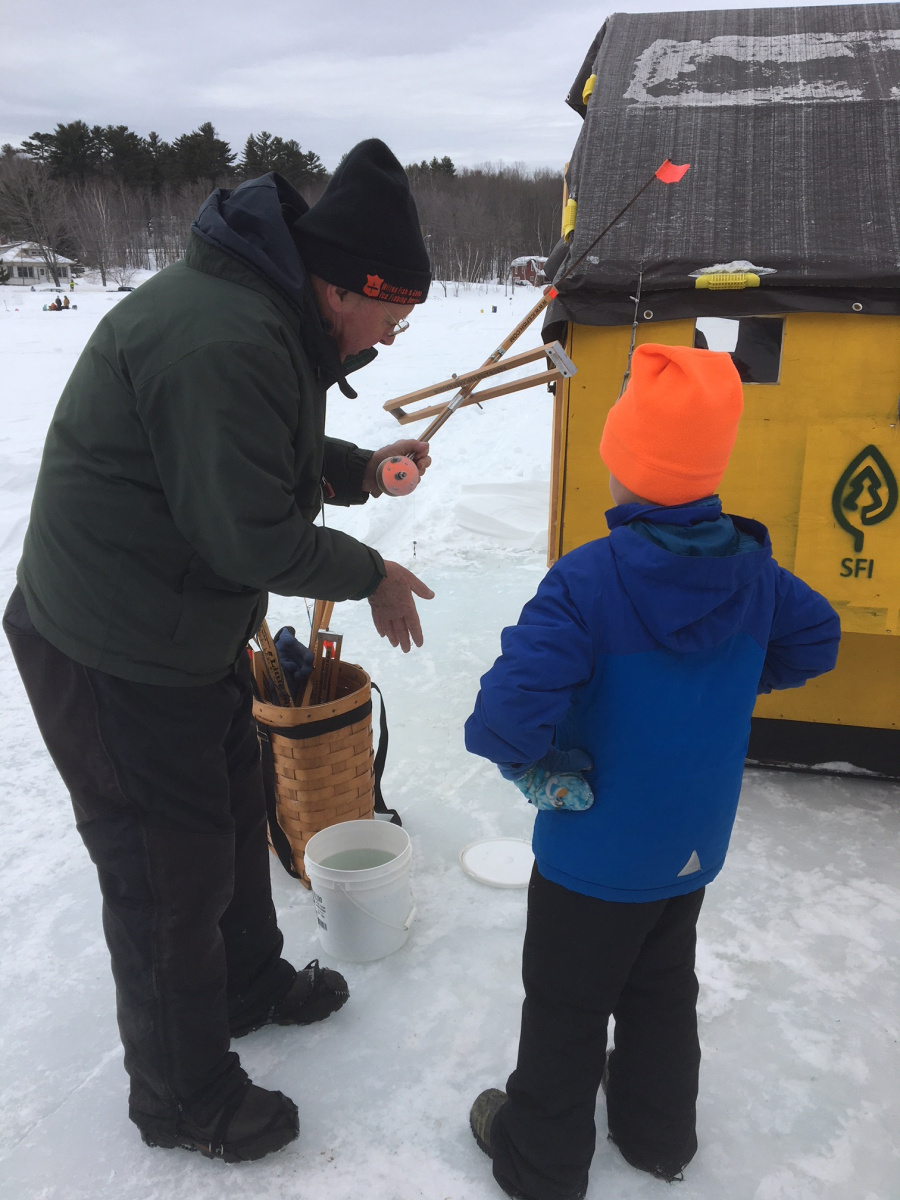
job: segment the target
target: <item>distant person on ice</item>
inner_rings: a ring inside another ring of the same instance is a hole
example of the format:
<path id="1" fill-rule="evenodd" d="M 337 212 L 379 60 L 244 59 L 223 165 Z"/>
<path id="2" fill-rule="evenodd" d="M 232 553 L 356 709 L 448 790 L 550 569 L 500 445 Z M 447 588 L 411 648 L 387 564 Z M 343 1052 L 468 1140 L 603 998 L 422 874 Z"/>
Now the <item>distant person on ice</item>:
<path id="1" fill-rule="evenodd" d="M 72 797 L 79 831 L 98 870 L 130 1091 L 130 1114 L 148 1145 L 194 1149 L 230 1162 L 262 1157 L 298 1136 L 298 1110 L 287 1096 L 252 1085 L 229 1042 L 264 1025 L 305 1025 L 330 1016 L 349 996 L 344 977 L 313 962 L 299 971 L 281 956 L 283 942 L 271 896 L 265 808 L 246 646 L 266 615 L 266 593 L 369 602 L 377 631 L 405 651 L 423 641 L 414 598 L 434 595 L 414 575 L 343 532 L 313 524 L 323 501 L 357 505 L 380 493 L 375 470 L 386 457 L 411 454 L 422 472 L 430 463 L 427 443 L 407 439 L 373 452 L 325 436 L 326 390 L 333 384 L 355 399 L 346 375 L 374 359 L 376 344 L 391 346 L 429 290 L 430 267 L 407 177 L 387 145 L 371 139 L 351 149 L 313 208 L 276 173 L 210 195 L 194 223 L 186 257 L 141 286 L 101 320 L 74 370 L 50 425 L 17 580 L 3 621 L 42 734 Z"/>
<path id="2" fill-rule="evenodd" d="M 722 868 L 735 815 L 756 694 L 796 686 L 835 667 L 840 624 L 828 601 L 773 561 L 767 529 L 753 520 L 724 515 L 715 492 L 728 464 L 742 408 L 741 382 L 729 355 L 686 347 L 643 345 L 634 352 L 630 383 L 606 420 L 600 448 L 615 506 L 606 515 L 612 534 L 568 553 L 550 570 L 515 626 L 502 632 L 502 654 L 485 677 L 465 734 L 468 749 L 495 762 L 539 810 L 534 831 L 535 867 L 530 884 L 523 964 L 525 992 L 517 1066 L 504 1092 L 489 1088 L 474 1101 L 469 1120 L 479 1146 L 493 1159 L 494 1178 L 507 1195 L 524 1200 L 581 1200 L 595 1146 L 594 1105 L 603 1082 L 610 1138 L 630 1164 L 668 1181 L 678 1178 L 697 1150 L 695 1115 L 700 1055 L 696 1024 L 695 930 L 706 886 Z M 615 1017 L 615 1046 L 606 1061 L 609 1016 Z"/>

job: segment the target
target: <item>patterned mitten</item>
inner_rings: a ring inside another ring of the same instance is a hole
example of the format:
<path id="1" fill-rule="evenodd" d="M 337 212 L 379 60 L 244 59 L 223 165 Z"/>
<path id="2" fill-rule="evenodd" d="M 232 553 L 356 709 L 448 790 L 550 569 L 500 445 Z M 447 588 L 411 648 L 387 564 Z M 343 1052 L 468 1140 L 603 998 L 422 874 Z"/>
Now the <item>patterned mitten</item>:
<path id="1" fill-rule="evenodd" d="M 500 764 L 501 774 L 510 779 L 536 808 L 543 810 L 558 810 L 583 811 L 591 807 L 594 799 L 593 792 L 581 772 L 590 769 L 593 765 L 589 755 L 578 749 L 563 751 L 552 748 L 537 762 L 529 764 Z"/>

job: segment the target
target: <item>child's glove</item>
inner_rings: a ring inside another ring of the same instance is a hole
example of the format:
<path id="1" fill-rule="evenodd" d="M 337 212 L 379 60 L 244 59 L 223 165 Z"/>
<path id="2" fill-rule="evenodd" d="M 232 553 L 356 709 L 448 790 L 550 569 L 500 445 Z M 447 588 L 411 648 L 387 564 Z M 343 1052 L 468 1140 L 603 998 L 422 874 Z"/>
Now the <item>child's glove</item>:
<path id="1" fill-rule="evenodd" d="M 501 774 L 512 781 L 535 807 L 542 810 L 558 810 L 583 811 L 591 807 L 594 799 L 592 791 L 581 772 L 591 769 L 593 764 L 589 755 L 578 749 L 563 751 L 552 748 L 537 762 L 529 764 L 498 764 Z"/>
<path id="2" fill-rule="evenodd" d="M 292 700 L 296 700 L 306 680 L 311 673 L 314 661 L 314 654 L 309 648 L 298 641 L 294 635 L 296 631 L 291 627 L 282 627 L 273 639 L 283 673 L 291 694 Z"/>

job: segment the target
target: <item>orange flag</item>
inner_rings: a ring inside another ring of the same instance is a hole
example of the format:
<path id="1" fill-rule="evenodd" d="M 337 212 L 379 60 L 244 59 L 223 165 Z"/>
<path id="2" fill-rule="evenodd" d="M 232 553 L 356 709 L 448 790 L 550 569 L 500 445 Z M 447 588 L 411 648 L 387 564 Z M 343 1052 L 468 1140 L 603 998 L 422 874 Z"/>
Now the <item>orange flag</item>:
<path id="1" fill-rule="evenodd" d="M 674 164 L 667 158 L 655 173 L 656 178 L 666 184 L 673 184 L 679 182 L 690 168 L 690 164 L 678 165 Z"/>

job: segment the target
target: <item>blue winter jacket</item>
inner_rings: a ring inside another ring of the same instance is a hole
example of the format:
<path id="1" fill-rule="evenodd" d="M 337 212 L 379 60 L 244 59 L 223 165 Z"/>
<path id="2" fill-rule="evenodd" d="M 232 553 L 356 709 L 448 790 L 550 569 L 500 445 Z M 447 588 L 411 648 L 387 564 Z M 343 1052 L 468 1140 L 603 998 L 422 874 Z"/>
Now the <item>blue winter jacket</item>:
<path id="1" fill-rule="evenodd" d="M 834 667 L 840 634 L 838 617 L 825 599 L 773 560 L 767 530 L 756 521 L 723 515 L 717 496 L 681 507 L 622 505 L 606 513 L 611 534 L 566 554 L 548 573 L 515 626 L 502 631 L 502 654 L 486 675 L 465 732 L 467 749 L 500 764 L 538 761 L 550 747 L 585 749 L 595 764 L 586 775 L 596 798 L 586 812 L 538 812 L 532 841 L 540 874 L 574 891 L 612 901 L 643 902 L 691 892 L 710 882 L 723 866 L 737 806 L 756 693 L 796 686 Z"/>

